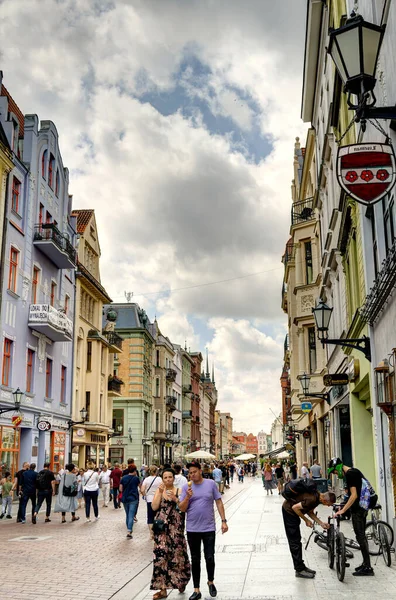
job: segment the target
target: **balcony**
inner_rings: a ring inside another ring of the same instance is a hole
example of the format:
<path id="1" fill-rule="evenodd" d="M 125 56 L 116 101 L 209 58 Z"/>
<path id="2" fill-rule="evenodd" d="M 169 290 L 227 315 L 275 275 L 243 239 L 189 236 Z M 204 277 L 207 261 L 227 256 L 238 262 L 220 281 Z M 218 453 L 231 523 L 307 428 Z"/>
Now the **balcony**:
<path id="1" fill-rule="evenodd" d="M 166 399 L 166 405 L 169 411 L 173 412 L 176 410 L 177 402 L 177 398 L 173 396 L 167 396 Z"/>
<path id="2" fill-rule="evenodd" d="M 313 197 L 301 201 L 293 203 L 291 210 L 291 222 L 292 226 L 302 222 L 313 220 L 315 217 L 313 207 Z"/>
<path id="3" fill-rule="evenodd" d="M 176 370 L 172 369 L 173 368 L 168 368 L 166 374 L 166 380 L 169 382 L 175 382 L 177 373 Z"/>
<path id="4" fill-rule="evenodd" d="M 282 257 L 282 262 L 283 262 L 285 266 L 293 259 L 294 259 L 295 245 L 289 240 L 286 245 L 284 254 Z"/>
<path id="5" fill-rule="evenodd" d="M 51 340 L 55 342 L 59 341 L 64 342 L 71 341 L 73 336 L 73 322 L 62 312 L 50 305 L 46 304 L 31 304 L 29 309 L 28 326 L 38 332 L 42 333 Z"/>
<path id="6" fill-rule="evenodd" d="M 182 413 L 182 419 L 184 420 L 188 420 L 192 419 L 192 410 L 183 410 Z"/>
<path id="7" fill-rule="evenodd" d="M 76 264 L 76 252 L 72 245 L 66 236 L 62 234 L 56 226 L 52 223 L 43 223 L 35 226 L 33 242 L 35 247 L 39 248 L 41 252 L 47 256 L 59 269 L 73 269 Z"/>
<path id="8" fill-rule="evenodd" d="M 118 397 L 122 395 L 121 386 L 125 384 L 122 380 L 115 376 L 110 376 L 108 382 L 108 392 L 109 397 Z"/>
<path id="9" fill-rule="evenodd" d="M 183 392 L 186 393 L 191 393 L 192 391 L 192 385 L 183 385 Z"/>
<path id="10" fill-rule="evenodd" d="M 109 344 L 109 349 L 110 353 L 115 353 L 122 352 L 122 346 L 123 338 L 121 337 L 113 331 L 103 331 L 102 334 L 107 340 Z"/>
<path id="11" fill-rule="evenodd" d="M 393 292 L 396 285 L 396 240 L 395 240 L 386 257 L 382 263 L 381 267 L 374 284 L 366 298 L 365 302 L 360 310 L 360 314 L 363 320 L 371 325 L 373 325 L 386 305 L 388 299 Z"/>

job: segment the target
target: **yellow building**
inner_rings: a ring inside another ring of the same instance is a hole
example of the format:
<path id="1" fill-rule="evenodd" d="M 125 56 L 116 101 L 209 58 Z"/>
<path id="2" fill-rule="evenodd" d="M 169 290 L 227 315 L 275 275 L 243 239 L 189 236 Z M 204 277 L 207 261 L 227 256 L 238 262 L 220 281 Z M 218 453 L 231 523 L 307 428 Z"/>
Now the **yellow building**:
<path id="1" fill-rule="evenodd" d="M 76 423 L 73 427 L 72 450 L 72 460 L 81 466 L 85 466 L 87 461 L 91 460 L 98 466 L 109 460 L 109 438 L 113 432 L 113 398 L 121 395 L 121 381 L 114 375 L 114 357 L 122 351 L 122 338 L 114 332 L 114 320 L 117 316 L 107 311 L 107 324 L 102 329 L 103 315 L 103 305 L 112 301 L 100 282 L 99 262 L 101 255 L 94 210 L 76 210 L 71 214 L 77 218 L 77 231 L 80 236 L 78 250 L 78 262 L 76 276 L 76 297 L 74 349 L 74 376 L 72 418 Z M 86 422 L 81 422 L 84 414 L 83 409 L 87 411 Z"/>
<path id="2" fill-rule="evenodd" d="M 9 146 L 8 141 L 0 122 L 0 251 L 2 247 L 3 235 L 3 227 L 5 212 L 5 208 L 7 184 L 8 175 L 14 166 L 12 158 L 12 152 Z M 2 256 L 1 258 L 1 264 L 5 264 Z M 0 309 L 2 304 L 0 299 Z M 1 288 L 0 293 L 1 295 Z"/>

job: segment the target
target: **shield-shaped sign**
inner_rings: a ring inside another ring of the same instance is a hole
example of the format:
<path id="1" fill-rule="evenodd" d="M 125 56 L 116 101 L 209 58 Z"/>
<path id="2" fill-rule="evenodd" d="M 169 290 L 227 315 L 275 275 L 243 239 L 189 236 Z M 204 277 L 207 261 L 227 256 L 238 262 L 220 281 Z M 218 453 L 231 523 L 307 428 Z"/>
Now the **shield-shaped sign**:
<path id="1" fill-rule="evenodd" d="M 376 203 L 392 189 L 396 181 L 396 163 L 393 148 L 390 144 L 370 143 L 343 146 L 339 148 L 337 158 L 337 178 L 340 185 L 348 195 L 364 205 L 370 205 Z"/>

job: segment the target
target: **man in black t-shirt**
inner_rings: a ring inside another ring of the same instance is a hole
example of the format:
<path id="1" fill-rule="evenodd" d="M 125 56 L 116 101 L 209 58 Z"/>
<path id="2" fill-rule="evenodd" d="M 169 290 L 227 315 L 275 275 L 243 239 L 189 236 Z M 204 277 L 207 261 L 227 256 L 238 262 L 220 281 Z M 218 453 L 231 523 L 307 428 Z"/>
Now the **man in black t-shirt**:
<path id="1" fill-rule="evenodd" d="M 283 466 L 279 463 L 278 463 L 275 469 L 275 473 L 277 481 L 278 493 L 278 495 L 280 495 L 283 489 L 284 481 L 284 470 Z"/>
<path id="2" fill-rule="evenodd" d="M 32 521 L 35 525 L 37 521 L 37 515 L 45 499 L 46 502 L 46 515 L 45 522 L 50 522 L 52 498 L 55 494 L 55 481 L 56 481 L 54 473 L 50 469 L 50 463 L 45 463 L 43 469 L 37 474 L 36 485 L 38 491 L 37 496 L 37 502 Z"/>
<path id="3" fill-rule="evenodd" d="M 350 509 L 352 517 L 352 523 L 357 542 L 359 543 L 361 552 L 363 557 L 363 563 L 355 569 L 354 576 L 373 576 L 374 574 L 371 564 L 368 543 L 365 532 L 368 511 L 360 506 L 360 498 L 362 486 L 362 479 L 366 479 L 360 470 L 344 465 L 340 458 L 334 458 L 329 462 L 328 474 L 337 473 L 339 479 L 345 480 L 349 498 L 345 506 L 336 513 L 336 515 L 341 515 L 345 513 Z"/>

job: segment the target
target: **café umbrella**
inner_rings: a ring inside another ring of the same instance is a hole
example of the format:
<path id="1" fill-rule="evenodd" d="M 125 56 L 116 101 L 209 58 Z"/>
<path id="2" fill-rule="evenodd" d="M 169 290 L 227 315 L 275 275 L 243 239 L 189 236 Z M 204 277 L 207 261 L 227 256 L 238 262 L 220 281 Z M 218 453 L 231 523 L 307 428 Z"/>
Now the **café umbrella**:
<path id="1" fill-rule="evenodd" d="M 190 459 L 205 459 L 212 460 L 216 458 L 214 455 L 206 451 L 202 450 L 198 450 L 186 455 L 185 458 Z"/>
<path id="2" fill-rule="evenodd" d="M 246 453 L 235 457 L 235 460 L 248 460 L 256 458 L 256 455 L 247 453 Z"/>

